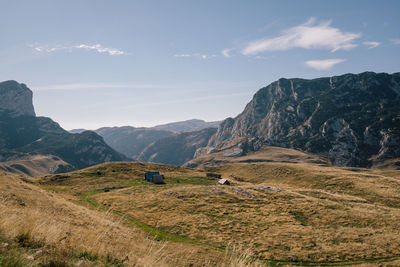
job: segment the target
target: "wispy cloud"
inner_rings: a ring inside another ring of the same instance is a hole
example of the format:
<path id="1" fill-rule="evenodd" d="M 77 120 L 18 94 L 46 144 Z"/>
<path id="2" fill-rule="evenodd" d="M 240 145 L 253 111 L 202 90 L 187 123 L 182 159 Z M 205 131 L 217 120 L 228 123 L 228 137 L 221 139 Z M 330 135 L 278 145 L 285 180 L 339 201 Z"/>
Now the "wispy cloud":
<path id="1" fill-rule="evenodd" d="M 305 62 L 305 65 L 311 68 L 313 68 L 317 70 L 328 70 L 330 69 L 337 64 L 341 63 L 346 61 L 346 59 L 326 59 L 324 60 L 310 60 Z"/>
<path id="2" fill-rule="evenodd" d="M 178 57 L 187 58 L 192 57 L 202 59 L 207 59 L 217 57 L 217 55 L 215 54 L 206 54 L 195 53 L 191 54 L 174 54 L 174 57 Z"/>
<path id="3" fill-rule="evenodd" d="M 222 82 L 218 81 L 208 82 L 179 83 L 172 83 L 168 84 L 164 83 L 153 83 L 137 81 L 138 82 L 125 82 L 121 83 L 115 82 L 90 82 L 74 83 L 60 84 L 40 85 L 36 85 L 30 86 L 32 90 L 36 91 L 57 90 L 79 90 L 112 89 L 143 89 L 166 90 L 180 90 L 187 91 L 189 87 L 191 90 L 198 91 L 202 91 L 208 88 L 232 88 L 253 87 L 255 88 L 260 85 L 255 83 L 245 82 Z"/>
<path id="4" fill-rule="evenodd" d="M 331 21 L 316 22 L 318 21 L 314 18 L 310 18 L 306 23 L 284 30 L 281 35 L 276 37 L 263 39 L 250 42 L 241 52 L 245 55 L 252 55 L 267 51 L 277 51 L 288 50 L 293 48 L 314 49 L 326 49 L 333 52 L 339 50 L 348 50 L 358 46 L 353 42 L 360 37 L 362 33 L 356 33 L 344 32 L 337 28 L 331 26 Z"/>
<path id="5" fill-rule="evenodd" d="M 232 57 L 232 54 L 231 56 L 230 51 L 233 49 L 223 49 L 221 52 L 222 55 L 227 58 Z"/>
<path id="6" fill-rule="evenodd" d="M 381 44 L 380 42 L 372 41 L 367 41 L 362 43 L 364 44 L 364 45 L 368 47 L 368 49 L 372 49 L 375 48 Z"/>
<path id="7" fill-rule="evenodd" d="M 395 39 L 391 39 L 392 43 L 397 44 L 395 45 L 400 45 L 400 38 L 393 38 Z"/>
<path id="8" fill-rule="evenodd" d="M 45 52 L 49 53 L 59 51 L 68 51 L 72 52 L 74 50 L 81 49 L 94 51 L 100 53 L 104 53 L 108 54 L 112 56 L 121 55 L 126 55 L 127 53 L 119 49 L 106 47 L 100 44 L 95 44 L 91 45 L 87 44 L 67 45 L 47 45 L 33 44 L 27 45 L 32 48 L 38 52 Z"/>

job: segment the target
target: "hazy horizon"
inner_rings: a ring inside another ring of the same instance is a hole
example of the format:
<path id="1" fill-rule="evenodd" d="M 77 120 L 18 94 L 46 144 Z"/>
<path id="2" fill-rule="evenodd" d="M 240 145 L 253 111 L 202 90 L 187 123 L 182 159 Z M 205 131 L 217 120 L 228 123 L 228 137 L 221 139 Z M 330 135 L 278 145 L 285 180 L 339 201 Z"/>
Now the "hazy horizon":
<path id="1" fill-rule="evenodd" d="M 0 46 L 0 80 L 16 80 L 27 85 L 34 92 L 34 104 L 37 115 L 50 117 L 66 129 L 95 129 L 107 126 L 123 126 L 148 127 L 161 124 L 192 119 L 215 121 L 238 115 L 249 101 L 257 90 L 282 77 L 293 78 L 314 78 L 368 71 L 393 73 L 400 71 L 400 47 L 399 18 L 400 2 L 392 0 L 381 3 L 374 1 L 265 1 L 257 0 L 250 3 L 242 1 L 210 1 L 192 2 L 175 0 L 162 2 L 154 1 L 121 1 L 117 2 L 101 1 L 17 1 L 0 3 L 3 14 L 0 20 L 2 39 Z"/>

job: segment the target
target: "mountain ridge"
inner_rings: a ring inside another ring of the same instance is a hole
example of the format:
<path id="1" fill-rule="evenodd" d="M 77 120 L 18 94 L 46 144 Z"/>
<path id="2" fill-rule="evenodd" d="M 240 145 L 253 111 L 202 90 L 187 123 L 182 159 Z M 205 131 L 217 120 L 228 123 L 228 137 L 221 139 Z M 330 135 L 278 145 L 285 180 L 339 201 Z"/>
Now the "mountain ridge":
<path id="1" fill-rule="evenodd" d="M 373 158 L 400 157 L 398 146 L 400 142 L 400 111 L 400 72 L 391 74 L 368 72 L 357 74 L 351 74 L 313 79 L 304 79 L 296 78 L 288 79 L 282 78 L 259 90 L 241 113 L 234 118 L 228 118 L 223 121 L 214 136 L 212 136 L 207 146 L 210 152 L 219 151 L 228 145 L 233 145 L 235 139 L 246 138 L 235 144 L 243 150 L 258 150 L 263 145 L 270 145 L 298 149 L 308 152 L 322 154 L 328 157 L 334 165 L 343 166 L 361 166 L 368 167 L 373 164 Z"/>
<path id="2" fill-rule="evenodd" d="M 65 163 L 69 164 L 67 168 L 54 166 L 48 172 L 59 172 L 74 169 L 79 169 L 107 161 L 115 161 L 128 160 L 125 156 L 115 151 L 105 143 L 102 137 L 93 132 L 85 132 L 78 134 L 72 134 L 63 129 L 60 125 L 49 118 L 45 117 L 36 117 L 32 101 L 32 92 L 26 85 L 17 83 L 16 81 L 8 81 L 0 83 L 0 95 L 4 96 L 0 100 L 0 135 L 0 161 L 7 161 L 20 159 L 25 160 L 35 155 L 39 155 L 56 156 L 60 158 L 59 162 L 66 167 Z M 7 102 L 11 99 L 15 100 L 11 104 Z"/>

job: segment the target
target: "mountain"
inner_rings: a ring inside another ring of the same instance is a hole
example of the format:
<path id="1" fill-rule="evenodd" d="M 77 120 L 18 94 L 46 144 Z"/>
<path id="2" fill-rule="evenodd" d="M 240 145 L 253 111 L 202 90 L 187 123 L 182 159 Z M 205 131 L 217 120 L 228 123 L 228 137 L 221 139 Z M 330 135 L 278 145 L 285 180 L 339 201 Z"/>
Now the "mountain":
<path id="1" fill-rule="evenodd" d="M 121 127 L 106 127 L 95 130 L 96 133 L 103 137 L 106 143 L 114 149 L 133 159 L 137 159 L 140 153 L 149 145 L 154 142 L 166 137 L 173 135 L 173 132 L 164 130 L 158 130 L 150 128 L 136 128 L 128 126 Z"/>
<path id="2" fill-rule="evenodd" d="M 35 113 L 32 100 L 33 92 L 24 84 L 20 84 L 14 81 L 7 81 L 0 83 L 0 113 L 8 113 L 9 117 L 27 116 L 34 117 Z"/>
<path id="3" fill-rule="evenodd" d="M 147 128 L 143 127 L 138 128 L 129 126 L 115 127 L 105 127 L 95 130 L 96 133 L 103 137 L 106 143 L 112 148 L 134 160 L 144 160 L 145 156 L 139 159 L 139 155 L 149 146 L 158 141 L 157 146 L 160 147 L 159 143 L 166 142 L 170 139 L 162 140 L 175 134 L 176 134 L 174 138 L 184 138 L 181 140 L 175 142 L 182 143 L 190 134 L 179 135 L 182 132 L 197 131 L 209 128 L 218 128 L 219 122 L 206 122 L 202 120 L 194 119 L 190 120 L 170 123 Z M 184 153 L 178 157 L 186 158 L 186 151 L 182 152 L 183 151 L 176 150 L 174 154 Z M 86 130 L 82 129 L 75 129 L 70 131 L 72 133 L 80 133 Z M 166 163 L 171 162 L 168 160 L 166 161 L 156 161 L 162 163 Z M 164 153 L 171 153 L 171 148 L 170 148 Z M 194 147 L 198 147 L 195 143 Z M 158 160 L 157 156 L 154 160 Z M 190 143 L 188 146 L 192 147 Z M 146 153 L 142 155 L 148 155 Z"/>
<path id="4" fill-rule="evenodd" d="M 190 160 L 194 157 L 196 150 L 205 146 L 206 146 L 211 136 L 216 132 L 216 128 L 207 128 L 202 130 L 196 131 L 177 133 L 171 136 L 156 141 L 145 148 L 141 153 L 138 158 L 139 161 L 151 162 L 155 162 L 173 165 L 181 165 Z"/>
<path id="5" fill-rule="evenodd" d="M 25 160 L 33 155 L 52 155 L 56 156 L 69 165 L 67 169 L 78 169 L 108 161 L 118 161 L 125 160 L 126 157 L 115 151 L 105 143 L 102 137 L 93 132 L 88 131 L 78 134 L 72 134 L 66 131 L 62 128 L 57 123 L 46 117 L 36 117 L 32 102 L 32 91 L 26 85 L 17 83 L 16 81 L 8 81 L 0 83 L 0 108 L 0 161 L 20 160 Z M 57 172 L 64 171 L 66 168 L 53 168 L 52 172 Z"/>
<path id="6" fill-rule="evenodd" d="M 205 122 L 207 121 L 196 119 L 191 119 L 193 120 L 188 120 L 184 121 L 176 122 L 169 123 L 152 127 L 152 129 L 161 130 L 171 131 L 174 132 L 195 131 L 201 130 L 207 128 L 218 128 L 218 127 L 221 122 L 222 121 Z"/>
<path id="7" fill-rule="evenodd" d="M 74 129 L 68 131 L 73 134 L 79 133 L 81 133 L 88 130 L 81 128 L 77 128 L 79 129 Z"/>
<path id="8" fill-rule="evenodd" d="M 400 157 L 400 73 L 389 74 L 383 73 L 364 72 L 360 74 L 347 74 L 338 76 L 308 80 L 304 79 L 280 79 L 259 90 L 245 108 L 237 117 L 224 120 L 210 140 L 207 146 L 207 153 L 220 151 L 229 147 L 237 147 L 238 154 L 259 150 L 264 144 L 296 149 L 321 155 L 325 157 L 335 165 L 342 166 L 357 166 L 368 167 L 380 161 Z"/>

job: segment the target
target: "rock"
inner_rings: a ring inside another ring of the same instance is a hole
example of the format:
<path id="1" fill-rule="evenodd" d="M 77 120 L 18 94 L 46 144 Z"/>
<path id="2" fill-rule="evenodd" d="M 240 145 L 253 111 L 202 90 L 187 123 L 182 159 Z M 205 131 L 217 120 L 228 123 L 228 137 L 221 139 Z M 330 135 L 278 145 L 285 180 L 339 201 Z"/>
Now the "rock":
<path id="1" fill-rule="evenodd" d="M 34 256 L 32 255 L 28 255 L 26 258 L 27 260 L 34 261 Z"/>
<path id="2" fill-rule="evenodd" d="M 272 192 L 279 193 L 285 190 L 283 190 L 283 189 L 275 187 L 269 186 L 258 186 L 257 189 L 264 191 L 268 191 Z"/>
<path id="3" fill-rule="evenodd" d="M 51 155 L 56 156 L 68 164 L 56 169 L 49 169 L 49 173 L 70 171 L 109 161 L 117 161 L 128 160 L 125 156 L 115 151 L 105 143 L 102 137 L 91 131 L 86 131 L 79 134 L 72 134 L 64 130 L 60 125 L 49 118 L 35 116 L 32 100 L 32 91 L 25 85 L 12 81 L 0 82 L 0 126 L 0 161 L 6 161 L 24 159 L 32 155 Z M 30 175 L 28 170 L 21 169 L 21 171 Z"/>
<path id="4" fill-rule="evenodd" d="M 11 81 L 0 82 L 0 112 L 7 112 L 11 117 L 26 116 L 36 116 L 35 113 L 32 101 L 32 97 L 33 95 L 31 90 L 24 84 L 19 84 L 18 82 L 9 80 Z"/>
<path id="5" fill-rule="evenodd" d="M 271 145 L 295 149 L 327 156 L 334 165 L 368 167 L 372 165 L 374 159 L 395 158 L 400 156 L 400 73 L 389 74 L 383 73 L 364 72 L 360 74 L 348 74 L 326 78 L 320 78 L 311 80 L 301 79 L 280 79 L 259 90 L 245 108 L 241 114 L 234 118 L 228 118 L 221 123 L 217 131 L 210 139 L 205 150 L 210 147 L 215 151 L 228 148 L 235 150 L 246 148 L 245 150 L 256 151 L 263 145 Z M 242 140 L 236 146 L 232 146 L 237 140 Z M 247 146 L 242 146 L 247 142 Z"/>

